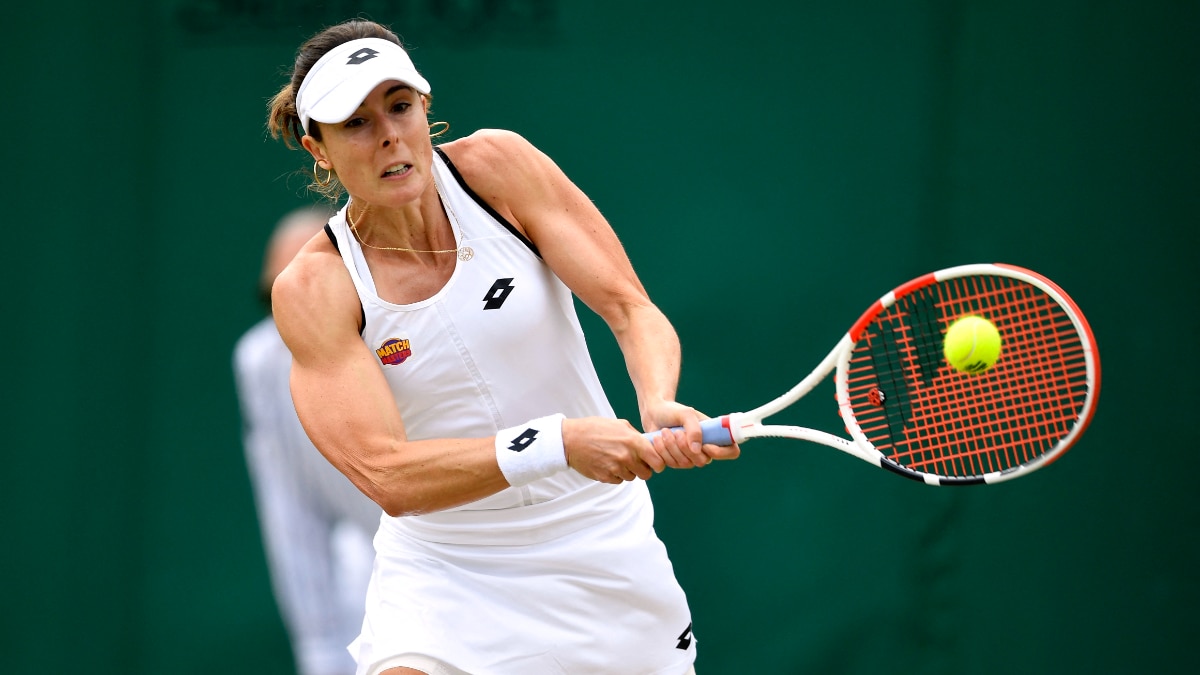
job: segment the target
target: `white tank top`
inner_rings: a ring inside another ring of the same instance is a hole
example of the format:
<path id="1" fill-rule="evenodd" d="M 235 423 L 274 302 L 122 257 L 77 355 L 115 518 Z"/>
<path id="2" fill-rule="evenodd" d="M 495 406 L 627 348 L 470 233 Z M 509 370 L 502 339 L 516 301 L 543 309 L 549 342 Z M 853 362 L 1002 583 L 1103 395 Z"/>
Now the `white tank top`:
<path id="1" fill-rule="evenodd" d="M 469 250 L 470 256 L 460 255 L 449 281 L 430 298 L 402 306 L 380 299 L 358 241 L 351 235 L 345 219 L 348 204 L 329 223 L 359 296 L 365 319 L 363 339 L 375 353 L 396 400 L 410 440 L 486 437 L 529 420 L 560 412 L 568 417 L 615 416 L 594 370 L 569 290 L 540 258 L 533 244 L 495 212 L 467 186 L 439 149 L 433 160 L 434 177 L 461 253 Z M 422 539 L 451 543 L 531 543 L 584 527 L 607 511 L 628 508 L 633 500 L 649 498 L 642 481 L 613 486 L 595 482 L 570 469 L 519 488 L 509 488 L 481 500 L 439 513 L 384 519 L 384 530 L 390 525 Z"/>

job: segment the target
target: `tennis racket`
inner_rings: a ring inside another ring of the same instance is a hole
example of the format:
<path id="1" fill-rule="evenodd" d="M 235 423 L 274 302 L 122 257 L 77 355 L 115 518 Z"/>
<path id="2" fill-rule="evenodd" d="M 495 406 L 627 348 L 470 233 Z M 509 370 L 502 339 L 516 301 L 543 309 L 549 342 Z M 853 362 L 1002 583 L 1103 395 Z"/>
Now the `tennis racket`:
<path id="1" fill-rule="evenodd" d="M 1093 416 L 1100 385 L 1099 359 L 1091 329 L 1075 303 L 1056 285 L 1036 272 L 1005 264 L 976 264 L 953 267 L 921 276 L 886 293 L 857 320 L 823 361 L 790 391 L 758 408 L 703 421 L 704 443 L 727 445 L 761 437 L 794 438 L 828 445 L 900 475 L 932 485 L 991 484 L 1022 476 L 1058 460 L 1080 437 Z M 943 338 L 950 323 L 964 315 L 979 315 L 991 321 L 1001 333 L 1003 351 L 995 365 L 980 374 L 967 374 L 954 369 L 943 357 Z M 850 438 L 798 426 L 764 424 L 764 420 L 802 398 L 834 371 L 838 410 Z"/>

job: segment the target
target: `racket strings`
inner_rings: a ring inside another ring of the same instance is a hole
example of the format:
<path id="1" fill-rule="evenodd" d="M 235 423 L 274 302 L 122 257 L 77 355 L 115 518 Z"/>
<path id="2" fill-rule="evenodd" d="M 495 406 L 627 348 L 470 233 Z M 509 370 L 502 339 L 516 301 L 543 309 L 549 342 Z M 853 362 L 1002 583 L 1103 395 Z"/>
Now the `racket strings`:
<path id="1" fill-rule="evenodd" d="M 1088 388 L 1086 351 L 1068 312 L 1040 288 L 1005 276 L 973 275 L 939 282 L 911 293 L 884 310 L 864 332 L 849 361 L 846 377 L 851 407 L 864 436 L 892 461 L 921 472 L 956 477 L 978 476 L 1027 464 L 1051 451 L 1077 422 Z M 966 375 L 953 369 L 942 357 L 942 340 L 949 323 L 966 314 L 978 314 L 994 322 L 1003 339 L 1002 357 L 993 368 L 979 375 Z"/>
<path id="2" fill-rule="evenodd" d="M 944 423 L 949 412 L 946 405 L 963 394 L 964 386 L 956 386 L 941 395 L 934 390 L 919 391 L 913 417 L 905 427 L 908 451 L 901 448 L 893 454 L 897 460 L 927 470 L 936 469 L 945 473 L 978 473 L 996 470 L 1029 461 L 1046 450 L 1045 440 L 1052 447 L 1053 439 L 1064 430 L 1046 424 L 1063 418 L 1053 412 L 1055 398 L 1047 395 L 1037 364 L 1039 360 L 1035 352 L 1012 367 L 1011 376 L 1022 384 L 1014 389 L 996 391 L 999 377 L 979 382 L 978 389 L 986 402 L 982 407 L 984 414 L 969 422 L 956 420 L 948 426 L 960 443 L 947 447 L 937 436 L 946 430 Z M 1008 417 L 999 415 L 999 411 L 1010 410 L 1023 405 L 1027 419 L 1014 436 Z M 1004 448 L 1002 456 L 987 452 L 992 447 Z M 926 466 L 932 458 L 934 467 Z M 930 453 L 929 448 L 943 451 Z"/>

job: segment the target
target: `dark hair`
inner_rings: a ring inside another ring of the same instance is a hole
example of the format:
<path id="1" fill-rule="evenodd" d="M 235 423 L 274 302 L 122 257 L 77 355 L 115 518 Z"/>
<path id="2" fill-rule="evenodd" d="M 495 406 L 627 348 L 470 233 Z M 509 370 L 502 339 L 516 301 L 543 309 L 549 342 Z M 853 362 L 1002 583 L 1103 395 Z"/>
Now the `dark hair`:
<path id="1" fill-rule="evenodd" d="M 395 43 L 403 48 L 403 44 L 396 34 L 386 27 L 375 22 L 355 19 L 347 21 L 324 29 L 306 40 L 297 51 L 290 80 L 270 101 L 267 122 L 268 129 L 274 139 L 282 138 L 288 147 L 297 148 L 305 133 L 296 109 L 296 95 L 306 75 L 321 57 L 338 46 L 353 40 L 365 38 L 380 38 Z M 313 124 L 308 134 L 320 141 L 318 125 Z"/>

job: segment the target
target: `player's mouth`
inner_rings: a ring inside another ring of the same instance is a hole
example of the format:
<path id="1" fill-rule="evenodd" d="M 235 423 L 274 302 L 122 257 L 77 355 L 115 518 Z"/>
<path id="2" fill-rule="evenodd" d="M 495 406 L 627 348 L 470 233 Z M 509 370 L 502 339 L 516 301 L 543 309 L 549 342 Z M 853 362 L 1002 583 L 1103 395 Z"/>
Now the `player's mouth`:
<path id="1" fill-rule="evenodd" d="M 412 167 L 412 164 L 400 163 L 388 167 L 382 174 L 383 177 L 393 177 L 403 175 L 410 171 Z"/>

